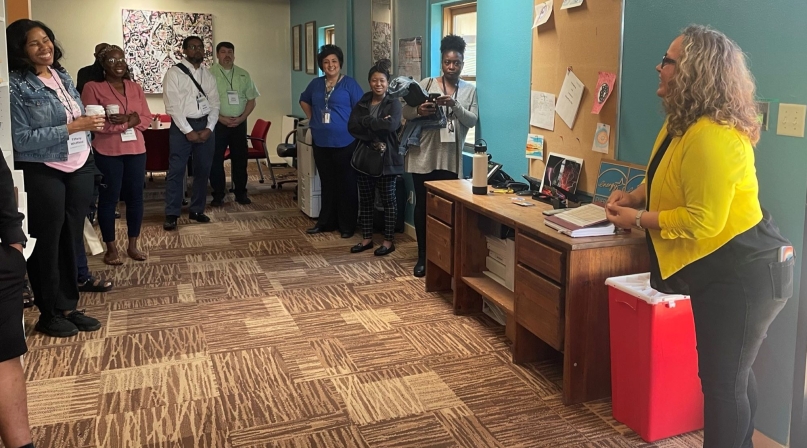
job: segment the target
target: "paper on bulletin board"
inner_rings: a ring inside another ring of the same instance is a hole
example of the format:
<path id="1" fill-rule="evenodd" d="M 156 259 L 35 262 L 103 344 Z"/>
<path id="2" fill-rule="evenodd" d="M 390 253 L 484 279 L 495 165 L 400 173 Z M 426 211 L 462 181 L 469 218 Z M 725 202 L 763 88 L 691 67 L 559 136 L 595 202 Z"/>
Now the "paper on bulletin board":
<path id="1" fill-rule="evenodd" d="M 610 126 L 602 123 L 598 123 L 597 128 L 595 132 L 593 145 L 591 150 L 599 153 L 608 154 L 610 139 Z"/>
<path id="2" fill-rule="evenodd" d="M 556 112 L 567 125 L 572 130 L 575 119 L 585 89 L 583 84 L 577 77 L 572 70 L 568 69 L 556 105 Z"/>
<path id="3" fill-rule="evenodd" d="M 583 4 L 584 0 L 563 0 L 563 2 L 561 7 L 562 11 L 563 9 L 567 9 L 577 7 Z"/>
<path id="4" fill-rule="evenodd" d="M 552 131 L 554 130 L 555 100 L 555 95 L 550 93 L 534 91 L 531 91 L 531 106 L 530 125 Z"/>
<path id="5" fill-rule="evenodd" d="M 553 6 L 554 0 L 549 0 L 545 2 L 535 5 L 535 16 L 534 23 L 532 28 L 535 28 L 546 23 L 551 16 L 553 10 Z"/>
<path id="6" fill-rule="evenodd" d="M 599 114 L 603 107 L 613 91 L 616 79 L 616 74 L 608 72 L 599 72 L 599 73 L 592 110 L 591 114 Z"/>
<path id="7" fill-rule="evenodd" d="M 543 160 L 543 153 L 544 139 L 542 135 L 532 134 L 528 134 L 527 142 L 526 147 L 526 158 L 531 159 L 538 159 Z"/>

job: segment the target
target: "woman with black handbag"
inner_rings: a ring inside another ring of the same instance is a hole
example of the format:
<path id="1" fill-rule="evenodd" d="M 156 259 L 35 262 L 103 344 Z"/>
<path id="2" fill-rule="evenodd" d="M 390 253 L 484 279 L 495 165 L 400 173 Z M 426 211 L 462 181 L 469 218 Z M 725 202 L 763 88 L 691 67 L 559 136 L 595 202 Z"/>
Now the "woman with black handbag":
<path id="1" fill-rule="evenodd" d="M 391 63 L 387 58 L 377 62 L 370 70 L 368 75 L 371 91 L 364 94 L 352 111 L 348 124 L 348 130 L 359 142 L 352 160 L 352 165 L 357 172 L 357 181 L 359 189 L 360 223 L 364 239 L 350 249 L 351 253 L 358 253 L 372 248 L 374 198 L 376 186 L 380 191 L 385 213 L 384 243 L 373 252 L 377 256 L 384 256 L 396 250 L 393 241 L 397 213 L 396 198 L 396 177 L 404 172 L 404 157 L 398 152 L 399 142 L 397 132 L 401 125 L 402 107 L 400 101 L 387 95 Z"/>

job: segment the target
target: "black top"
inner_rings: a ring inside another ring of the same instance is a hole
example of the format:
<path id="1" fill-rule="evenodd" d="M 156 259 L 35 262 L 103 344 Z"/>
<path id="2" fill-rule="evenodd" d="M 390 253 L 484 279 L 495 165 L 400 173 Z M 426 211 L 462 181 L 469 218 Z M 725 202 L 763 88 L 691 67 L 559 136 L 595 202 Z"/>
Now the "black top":
<path id="1" fill-rule="evenodd" d="M 387 148 L 384 158 L 383 175 L 393 175 L 404 174 L 404 158 L 397 149 L 399 145 L 399 137 L 397 133 L 401 126 L 402 112 L 402 103 L 396 98 L 386 95 L 378 106 L 378 112 L 376 117 L 371 113 L 372 91 L 363 95 L 352 111 L 348 123 L 348 130 L 353 137 L 368 142 L 384 142 Z"/>
<path id="2" fill-rule="evenodd" d="M 18 211 L 11 172 L 4 158 L 0 155 L 0 238 L 3 244 L 26 243 L 27 239 L 22 229 L 22 223 L 24 215 Z"/>
<path id="3" fill-rule="evenodd" d="M 76 88 L 80 95 L 81 94 L 86 83 L 98 80 L 104 77 L 104 73 L 102 65 L 97 60 L 94 64 L 81 68 L 78 72 L 76 78 Z"/>

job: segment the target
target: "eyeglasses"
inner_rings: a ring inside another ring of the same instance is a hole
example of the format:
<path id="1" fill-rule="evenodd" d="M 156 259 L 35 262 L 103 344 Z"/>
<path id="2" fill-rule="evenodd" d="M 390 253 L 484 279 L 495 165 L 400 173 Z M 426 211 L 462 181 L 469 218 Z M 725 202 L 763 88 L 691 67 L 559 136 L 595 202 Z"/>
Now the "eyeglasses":
<path id="1" fill-rule="evenodd" d="M 187 48 L 189 50 L 204 50 L 204 45 L 188 45 Z"/>
<path id="2" fill-rule="evenodd" d="M 677 61 L 673 59 L 670 58 L 665 54 L 662 59 L 660 67 L 663 69 L 666 65 L 675 65 Z"/>
<path id="3" fill-rule="evenodd" d="M 125 64 L 126 62 L 124 58 L 108 58 L 110 59 L 106 59 L 107 64 L 111 65 L 115 65 L 119 63 L 121 63 Z"/>

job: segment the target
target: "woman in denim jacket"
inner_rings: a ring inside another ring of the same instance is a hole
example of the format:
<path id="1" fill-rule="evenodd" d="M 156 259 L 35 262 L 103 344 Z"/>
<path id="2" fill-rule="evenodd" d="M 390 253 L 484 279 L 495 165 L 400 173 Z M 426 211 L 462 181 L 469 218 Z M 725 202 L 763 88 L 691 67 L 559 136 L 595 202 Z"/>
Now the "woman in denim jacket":
<path id="1" fill-rule="evenodd" d="M 77 310 L 79 295 L 77 283 L 74 243 L 81 236 L 84 218 L 88 212 L 93 192 L 95 168 L 90 146 L 90 132 L 104 126 L 104 116 L 86 117 L 79 95 L 70 77 L 59 63 L 62 53 L 51 30 L 41 22 L 21 18 L 6 29 L 9 70 L 11 126 L 14 155 L 17 169 L 23 170 L 28 203 L 28 226 L 30 235 L 36 239 L 36 246 L 27 264 L 28 274 L 40 313 L 35 329 L 53 337 L 68 337 L 83 331 L 95 331 L 101 327 L 100 322 Z"/>

